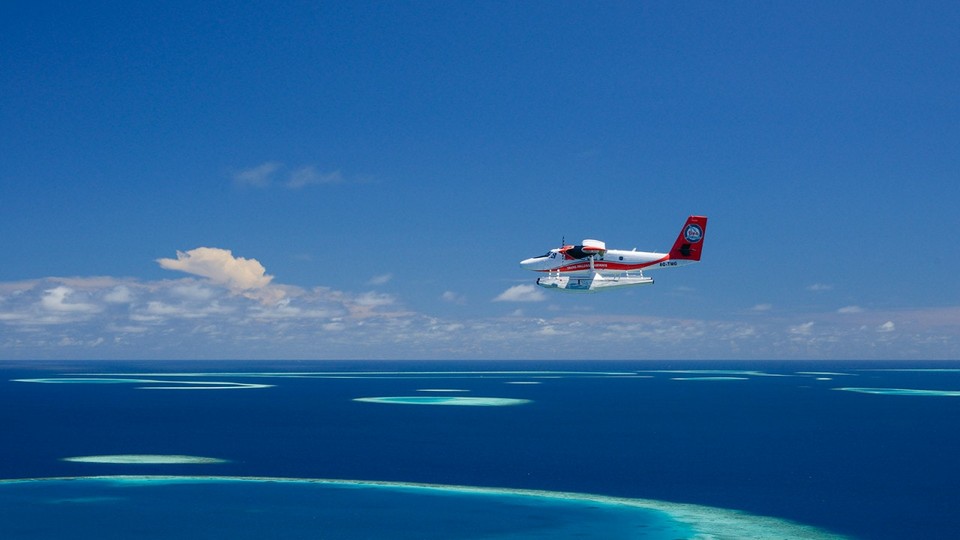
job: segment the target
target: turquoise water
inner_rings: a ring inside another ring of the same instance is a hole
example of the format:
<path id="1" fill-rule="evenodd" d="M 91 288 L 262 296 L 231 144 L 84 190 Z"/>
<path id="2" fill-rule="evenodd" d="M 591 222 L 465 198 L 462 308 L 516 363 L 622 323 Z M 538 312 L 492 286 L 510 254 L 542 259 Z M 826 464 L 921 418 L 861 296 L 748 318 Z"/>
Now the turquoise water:
<path id="1" fill-rule="evenodd" d="M 276 479 L 166 478 L 131 477 L 125 478 L 82 478 L 0 482 L 0 538 L 73 539 L 229 538 L 234 539 L 293 538 L 342 539 L 381 538 L 404 539 L 476 539 L 531 540 L 565 538 L 588 539 L 635 539 L 666 540 L 689 537 L 692 529 L 661 511 L 589 499 L 558 498 L 553 496 L 431 487 Z"/>

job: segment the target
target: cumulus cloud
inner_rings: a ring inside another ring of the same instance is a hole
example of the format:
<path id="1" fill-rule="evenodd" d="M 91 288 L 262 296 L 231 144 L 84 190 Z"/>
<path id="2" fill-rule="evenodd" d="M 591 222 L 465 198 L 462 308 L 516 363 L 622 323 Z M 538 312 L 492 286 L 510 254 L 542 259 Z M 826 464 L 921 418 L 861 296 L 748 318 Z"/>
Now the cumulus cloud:
<path id="1" fill-rule="evenodd" d="M 753 305 L 752 311 L 763 312 L 769 311 L 773 308 L 772 304 L 766 303 L 761 303 L 763 304 L 758 304 L 754 306 Z"/>
<path id="2" fill-rule="evenodd" d="M 837 312 L 840 314 L 852 314 L 861 313 L 864 311 L 861 307 L 854 305 L 846 306 L 838 309 Z"/>
<path id="3" fill-rule="evenodd" d="M 501 302 L 537 302 L 546 300 L 545 294 L 534 285 L 528 284 L 511 286 L 492 301 Z"/>
<path id="4" fill-rule="evenodd" d="M 806 288 L 808 291 L 817 292 L 828 291 L 833 289 L 833 285 L 828 284 L 817 283 L 810 285 Z"/>
<path id="5" fill-rule="evenodd" d="M 273 277 L 266 274 L 265 269 L 256 259 L 246 259 L 242 257 L 234 257 L 230 250 L 215 248 L 200 247 L 186 252 L 177 251 L 177 259 L 162 258 L 157 260 L 161 267 L 165 269 L 181 271 L 190 274 L 207 278 L 214 283 L 225 287 L 235 293 L 250 293 L 268 287 Z M 200 291 L 192 291 L 194 295 Z"/>
<path id="6" fill-rule="evenodd" d="M 883 333 L 887 333 L 892 332 L 896 330 L 896 326 L 894 322 L 890 321 L 886 321 L 886 322 L 882 324 L 877 327 L 877 332 Z"/>
<path id="7" fill-rule="evenodd" d="M 101 310 L 95 304 L 80 302 L 72 302 L 68 299 L 74 294 L 74 290 L 65 286 L 59 286 L 45 291 L 40 303 L 44 309 L 51 311 L 63 313 L 95 313 Z"/>

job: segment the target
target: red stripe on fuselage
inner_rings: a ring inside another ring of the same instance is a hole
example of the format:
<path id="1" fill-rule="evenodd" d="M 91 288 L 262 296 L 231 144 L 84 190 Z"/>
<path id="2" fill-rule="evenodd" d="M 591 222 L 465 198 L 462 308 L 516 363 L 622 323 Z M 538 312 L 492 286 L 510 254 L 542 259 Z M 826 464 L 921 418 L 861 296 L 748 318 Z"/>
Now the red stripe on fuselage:
<path id="1" fill-rule="evenodd" d="M 658 259 L 644 263 L 632 264 L 627 264 L 609 261 L 594 261 L 594 269 L 597 271 L 620 271 L 639 270 L 664 261 L 668 260 L 670 256 L 665 256 Z M 575 264 L 565 265 L 545 270 L 538 270 L 538 272 L 548 273 L 553 272 L 577 272 L 586 270 L 590 270 L 590 263 L 588 261 Z"/>

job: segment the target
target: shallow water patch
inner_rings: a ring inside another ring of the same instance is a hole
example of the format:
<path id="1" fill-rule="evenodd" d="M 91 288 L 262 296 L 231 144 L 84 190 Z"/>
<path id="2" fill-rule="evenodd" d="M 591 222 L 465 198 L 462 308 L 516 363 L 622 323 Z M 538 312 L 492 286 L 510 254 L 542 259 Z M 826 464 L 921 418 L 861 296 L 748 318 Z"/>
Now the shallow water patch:
<path id="1" fill-rule="evenodd" d="M 184 455 L 163 455 L 141 454 L 124 454 L 122 455 L 103 455 L 81 456 L 63 458 L 63 461 L 81 463 L 118 464 L 131 464 L 135 465 L 156 464 L 209 464 L 226 463 L 228 460 L 216 458 Z"/>
<path id="2" fill-rule="evenodd" d="M 836 388 L 836 390 L 875 395 L 917 396 L 955 397 L 960 397 L 960 391 L 954 390 L 909 389 L 905 388 L 875 388 L 853 387 L 844 387 L 842 388 Z"/>
<path id="3" fill-rule="evenodd" d="M 386 397 L 366 397 L 356 398 L 352 401 L 385 404 L 420 405 L 457 406 L 485 406 L 489 407 L 504 406 L 512 406 L 530 403 L 532 400 L 509 398 L 484 397 L 439 396 L 390 396 Z"/>

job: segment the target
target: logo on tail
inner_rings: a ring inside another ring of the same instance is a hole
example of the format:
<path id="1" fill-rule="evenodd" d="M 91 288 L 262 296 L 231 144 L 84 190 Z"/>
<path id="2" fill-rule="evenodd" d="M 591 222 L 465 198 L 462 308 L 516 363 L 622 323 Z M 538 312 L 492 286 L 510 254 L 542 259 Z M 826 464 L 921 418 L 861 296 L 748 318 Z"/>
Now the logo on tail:
<path id="1" fill-rule="evenodd" d="M 685 239 L 691 244 L 700 242 L 703 237 L 703 232 L 702 228 L 698 225 L 694 223 L 689 223 L 685 228 L 683 234 Z"/>

